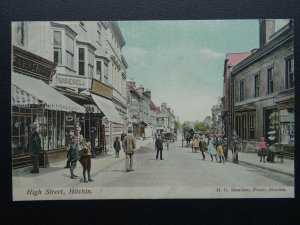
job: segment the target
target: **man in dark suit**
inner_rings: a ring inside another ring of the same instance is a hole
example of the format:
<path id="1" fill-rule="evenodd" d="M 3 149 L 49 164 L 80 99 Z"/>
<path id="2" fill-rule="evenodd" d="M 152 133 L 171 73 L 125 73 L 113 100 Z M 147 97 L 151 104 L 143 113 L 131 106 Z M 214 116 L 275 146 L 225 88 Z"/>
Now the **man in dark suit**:
<path id="1" fill-rule="evenodd" d="M 159 136 L 158 134 L 158 136 L 155 143 L 155 147 L 157 151 L 156 158 L 157 160 L 158 158 L 159 152 L 160 154 L 160 160 L 163 160 L 162 156 L 163 146 L 163 141 L 160 134 Z"/>
<path id="2" fill-rule="evenodd" d="M 29 172 L 34 173 L 39 173 L 39 155 L 41 148 L 41 140 L 36 130 L 37 129 L 37 125 L 36 124 L 32 124 L 28 127 L 30 127 L 31 134 L 29 139 L 28 146 L 28 151 L 31 156 L 32 160 L 33 169 Z"/>

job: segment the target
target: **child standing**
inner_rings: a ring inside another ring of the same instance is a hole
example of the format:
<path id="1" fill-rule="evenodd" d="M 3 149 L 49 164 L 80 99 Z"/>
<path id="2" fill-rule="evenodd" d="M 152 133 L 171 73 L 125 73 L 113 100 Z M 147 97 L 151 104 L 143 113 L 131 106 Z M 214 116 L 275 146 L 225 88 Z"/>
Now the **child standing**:
<path id="1" fill-rule="evenodd" d="M 266 141 L 264 137 L 261 137 L 258 145 L 258 150 L 259 148 L 258 154 L 260 157 L 260 162 L 262 162 L 262 157 L 263 159 L 264 164 L 265 162 L 265 157 L 268 153 L 267 152 L 267 145 Z"/>

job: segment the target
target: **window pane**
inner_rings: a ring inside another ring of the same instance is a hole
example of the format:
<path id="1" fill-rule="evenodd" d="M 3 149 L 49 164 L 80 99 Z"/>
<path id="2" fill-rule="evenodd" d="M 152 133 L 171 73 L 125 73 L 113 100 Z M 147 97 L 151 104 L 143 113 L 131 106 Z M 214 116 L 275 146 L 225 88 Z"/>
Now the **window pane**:
<path id="1" fill-rule="evenodd" d="M 100 74 L 101 74 L 101 61 L 97 61 L 97 73 Z"/>
<path id="2" fill-rule="evenodd" d="M 59 31 L 54 31 L 53 35 L 54 41 L 54 45 L 57 46 L 61 46 L 61 32 Z"/>
<path id="3" fill-rule="evenodd" d="M 84 48 L 79 48 L 79 60 L 80 60 L 84 61 L 85 59 L 84 52 Z"/>
<path id="4" fill-rule="evenodd" d="M 85 63 L 83 62 L 79 62 L 79 75 L 85 75 L 85 71 L 84 73 L 85 70 L 84 69 Z"/>

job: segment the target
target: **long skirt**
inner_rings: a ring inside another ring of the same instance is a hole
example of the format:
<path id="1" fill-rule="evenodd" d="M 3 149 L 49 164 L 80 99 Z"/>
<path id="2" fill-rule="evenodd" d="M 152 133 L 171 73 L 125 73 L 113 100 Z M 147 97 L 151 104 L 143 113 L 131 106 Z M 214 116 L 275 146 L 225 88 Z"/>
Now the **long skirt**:
<path id="1" fill-rule="evenodd" d="M 210 155 L 217 155 L 217 152 L 214 146 L 210 145 L 208 145 L 208 151 Z"/>
<path id="2" fill-rule="evenodd" d="M 218 145 L 217 147 L 217 151 L 219 156 L 224 157 L 224 151 L 222 145 Z"/>

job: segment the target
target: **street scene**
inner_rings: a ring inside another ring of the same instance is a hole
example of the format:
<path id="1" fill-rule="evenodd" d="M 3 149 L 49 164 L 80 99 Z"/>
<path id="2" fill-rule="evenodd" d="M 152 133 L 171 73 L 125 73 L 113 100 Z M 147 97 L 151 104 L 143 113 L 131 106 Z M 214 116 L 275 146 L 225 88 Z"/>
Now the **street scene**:
<path id="1" fill-rule="evenodd" d="M 294 186 L 295 99 L 294 92 L 294 20 L 259 19 L 253 20 L 171 21 L 69 21 L 12 22 L 11 126 L 12 184 L 14 201 L 41 200 L 107 199 L 183 199 L 222 198 L 294 198 Z"/>

